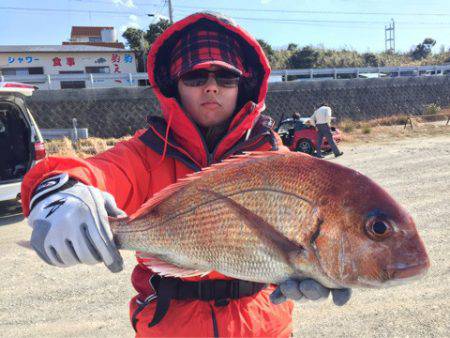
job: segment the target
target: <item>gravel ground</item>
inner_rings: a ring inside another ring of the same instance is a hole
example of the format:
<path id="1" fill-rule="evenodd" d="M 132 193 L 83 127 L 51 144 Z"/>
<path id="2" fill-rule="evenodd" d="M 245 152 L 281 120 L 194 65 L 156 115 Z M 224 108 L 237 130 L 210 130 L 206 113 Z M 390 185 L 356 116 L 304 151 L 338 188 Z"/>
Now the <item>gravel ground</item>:
<path id="1" fill-rule="evenodd" d="M 422 279 L 413 283 L 389 289 L 375 290 L 355 290 L 351 301 L 344 307 L 334 307 L 329 299 L 323 302 L 297 304 L 295 311 L 295 335 L 305 337 L 331 336 L 336 337 L 450 337 L 450 226 L 450 135 L 440 135 L 364 144 L 347 144 L 342 146 L 345 155 L 337 159 L 329 159 L 358 170 L 372 178 L 384 187 L 402 204 L 409 210 L 415 219 L 430 256 L 432 266 L 428 274 Z M 133 294 L 129 279 L 134 262 L 132 254 L 128 252 L 123 253 L 126 264 L 125 270 L 118 274 L 109 273 L 103 266 L 79 266 L 67 269 L 57 269 L 42 263 L 33 252 L 16 244 L 20 241 L 28 239 L 31 233 L 21 215 L 0 218 L 0 274 L 2 286 L 0 290 L 0 336 L 9 337 L 45 336 L 96 337 L 120 337 L 133 336 L 128 317 L 128 300 Z"/>

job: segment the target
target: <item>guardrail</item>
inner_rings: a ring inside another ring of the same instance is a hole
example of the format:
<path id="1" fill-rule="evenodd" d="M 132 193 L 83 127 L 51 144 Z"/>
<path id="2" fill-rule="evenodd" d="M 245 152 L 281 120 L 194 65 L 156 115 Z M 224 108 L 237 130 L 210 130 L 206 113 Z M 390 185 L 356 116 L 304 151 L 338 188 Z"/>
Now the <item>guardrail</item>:
<path id="1" fill-rule="evenodd" d="M 60 129 L 40 129 L 41 134 L 44 139 L 49 140 L 57 139 L 61 139 L 65 137 L 70 139 L 75 142 L 79 139 L 86 139 L 89 137 L 88 132 L 88 128 L 77 128 L 75 131 L 73 128 L 69 128 L 65 129 L 64 128 Z"/>
<path id="2" fill-rule="evenodd" d="M 409 124 L 412 130 L 413 128 L 413 122 L 412 124 L 413 119 L 418 118 L 423 118 L 427 119 L 431 118 L 433 119 L 437 117 L 443 117 L 443 122 L 446 119 L 445 125 L 449 125 L 450 119 L 450 114 L 425 114 L 421 115 L 408 115 L 404 125 L 404 129 L 406 129 L 407 125 Z"/>
<path id="3" fill-rule="evenodd" d="M 355 78 L 362 78 L 359 76 L 366 74 L 376 74 L 380 77 L 383 76 L 419 76 L 442 75 L 450 75 L 450 64 L 446 65 L 415 66 L 393 67 L 379 67 L 347 68 L 323 68 L 301 69 L 272 70 L 271 75 L 276 75 L 286 77 L 289 75 L 302 76 L 312 79 L 319 77 L 327 77 L 335 79 L 339 78 L 339 75 L 344 75 L 351 76 Z"/>
<path id="4" fill-rule="evenodd" d="M 58 83 L 62 81 L 85 81 L 88 88 L 114 87 L 111 83 L 108 85 L 102 85 L 102 82 L 109 81 L 119 81 L 124 83 L 128 86 L 137 86 L 139 80 L 147 80 L 149 76 L 145 73 L 113 73 L 111 74 L 52 74 L 30 75 L 0 75 L 0 81 L 5 81 L 29 83 L 38 85 L 41 89 L 45 84 L 45 88 L 50 90 L 59 89 L 52 85 L 54 83 Z"/>
<path id="5" fill-rule="evenodd" d="M 352 68 L 323 68 L 301 69 L 292 69 L 272 70 L 271 77 L 281 77 L 285 82 L 289 76 L 300 76 L 300 80 L 313 80 L 328 79 L 351 78 L 360 78 L 365 76 L 364 74 L 374 77 L 391 76 L 389 77 L 450 75 L 450 64 L 446 65 L 442 65 L 393 67 L 374 67 Z M 64 81 L 85 81 L 89 88 L 114 87 L 119 85 L 110 83 L 106 85 L 102 83 L 106 81 L 120 81 L 122 86 L 137 86 L 139 80 L 148 80 L 148 73 L 112 73 L 110 74 L 53 74 L 31 75 L 0 75 L 0 81 L 5 81 L 20 82 L 36 84 L 41 88 L 45 86 L 45 89 L 61 89 L 51 85 L 52 83 Z"/>
<path id="6" fill-rule="evenodd" d="M 40 129 L 41 134 L 44 139 L 49 140 L 57 139 L 61 139 L 65 137 L 70 138 L 74 144 L 80 139 L 87 139 L 89 136 L 88 132 L 88 128 L 77 128 L 77 119 L 73 117 L 72 121 L 73 127 L 71 128 L 49 129 Z"/>

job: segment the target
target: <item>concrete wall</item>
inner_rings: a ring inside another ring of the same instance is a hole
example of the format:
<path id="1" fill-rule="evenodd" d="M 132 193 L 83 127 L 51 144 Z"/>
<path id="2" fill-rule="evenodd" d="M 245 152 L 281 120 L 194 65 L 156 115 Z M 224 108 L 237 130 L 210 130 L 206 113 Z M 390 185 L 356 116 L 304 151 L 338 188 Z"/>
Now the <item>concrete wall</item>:
<path id="1" fill-rule="evenodd" d="M 329 102 L 338 120 L 347 117 L 359 120 L 402 113 L 421 114 L 426 104 L 435 103 L 441 106 L 450 106 L 450 76 L 433 76 L 435 77 L 362 79 L 313 81 L 274 83 L 269 86 L 266 114 L 271 115 L 277 122 L 283 115 L 287 117 L 297 110 L 304 116 L 309 116 L 320 102 L 324 100 Z M 53 91 L 38 91 L 28 100 L 39 125 L 44 128 L 71 128 L 73 118 L 77 118 L 79 127 L 87 127 L 91 136 L 106 137 L 117 137 L 133 133 L 138 129 L 146 126 L 146 115 L 151 114 L 160 114 L 158 103 L 151 89 L 141 87 L 135 88 L 86 89 Z"/>
<path id="2" fill-rule="evenodd" d="M 295 111 L 306 116 L 310 115 L 321 101 L 327 101 L 333 109 L 335 116 L 339 119 L 347 117 L 358 120 L 403 113 L 408 114 L 422 114 L 426 104 L 435 103 L 440 106 L 450 106 L 450 76 L 429 76 L 427 77 L 381 78 L 365 79 L 335 80 L 274 83 L 269 86 L 270 93 L 267 98 L 267 110 L 271 115 L 279 117 L 283 112 L 286 116 Z"/>

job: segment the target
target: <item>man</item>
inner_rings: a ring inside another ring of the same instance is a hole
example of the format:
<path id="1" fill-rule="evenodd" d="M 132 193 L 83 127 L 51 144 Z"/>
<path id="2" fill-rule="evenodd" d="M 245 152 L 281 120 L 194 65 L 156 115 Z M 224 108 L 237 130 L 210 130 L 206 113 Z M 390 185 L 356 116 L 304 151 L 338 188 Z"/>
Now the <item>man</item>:
<path id="1" fill-rule="evenodd" d="M 196 13 L 176 23 L 165 31 L 153 44 L 148 57 L 149 80 L 160 103 L 164 118 L 149 117 L 149 128 L 137 132 L 134 137 L 101 154 L 85 160 L 70 158 L 48 158 L 41 162 L 25 177 L 22 190 L 24 211 L 33 229 L 31 243 L 42 259 L 55 266 L 68 266 L 80 263 L 93 264 L 102 260 L 111 271 L 116 272 L 122 270 L 122 260 L 113 243 L 107 215 L 132 214 L 144 202 L 162 189 L 188 174 L 244 151 L 274 151 L 283 149 L 281 141 L 272 129 L 273 121 L 262 114 L 270 70 L 267 59 L 256 40 L 230 20 L 222 16 L 209 13 Z M 311 299 L 326 298 L 331 291 L 311 280 L 289 280 L 276 289 L 270 286 L 233 279 L 214 271 L 206 276 L 179 279 L 163 278 L 151 272 L 152 261 L 143 253 L 137 252 L 138 264 L 132 273 L 132 283 L 138 294 L 130 301 L 130 317 L 137 336 L 258 336 L 289 337 L 292 331 L 292 302 L 285 299 Z M 331 290 L 335 304 L 341 305 L 349 299 L 350 291 L 346 290 Z M 175 287 L 177 291 L 175 296 L 168 296 L 168 290 Z"/>
<path id="2" fill-rule="evenodd" d="M 322 141 L 323 143 L 323 137 L 327 137 L 326 138 L 336 158 L 344 154 L 338 148 L 332 136 L 330 126 L 332 114 L 332 110 L 331 109 L 326 102 L 322 102 L 319 108 L 315 110 L 313 114 L 310 118 L 315 125 L 318 132 L 317 141 L 317 157 L 322 158 L 324 157 L 321 151 Z"/>
<path id="3" fill-rule="evenodd" d="M 295 112 L 292 116 L 294 124 L 294 129 L 295 131 L 299 130 L 303 128 L 303 124 L 301 120 L 301 115 L 297 112 Z"/>

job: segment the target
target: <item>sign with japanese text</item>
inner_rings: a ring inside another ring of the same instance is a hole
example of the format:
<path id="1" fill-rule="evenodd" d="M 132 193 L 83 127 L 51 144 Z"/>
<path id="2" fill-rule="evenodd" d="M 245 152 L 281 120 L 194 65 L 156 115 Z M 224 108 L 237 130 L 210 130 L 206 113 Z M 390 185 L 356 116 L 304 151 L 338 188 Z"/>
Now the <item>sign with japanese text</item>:
<path id="1" fill-rule="evenodd" d="M 7 62 L 9 63 L 7 64 L 30 64 L 34 62 L 32 61 L 39 61 L 39 58 L 27 55 L 28 56 L 8 56 Z"/>

